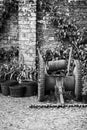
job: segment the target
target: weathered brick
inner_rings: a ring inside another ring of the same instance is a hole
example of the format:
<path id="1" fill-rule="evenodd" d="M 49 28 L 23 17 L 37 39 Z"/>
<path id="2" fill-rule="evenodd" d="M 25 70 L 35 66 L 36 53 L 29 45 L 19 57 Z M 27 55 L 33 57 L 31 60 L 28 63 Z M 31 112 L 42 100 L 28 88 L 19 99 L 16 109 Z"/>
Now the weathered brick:
<path id="1" fill-rule="evenodd" d="M 57 47 L 58 44 L 60 44 L 54 34 L 55 30 L 49 22 L 49 15 L 46 13 L 45 17 L 42 10 L 38 10 L 38 7 L 36 11 L 36 0 L 32 3 L 31 1 L 29 4 L 29 0 L 18 0 L 19 2 L 18 8 L 17 12 L 10 12 L 11 16 L 7 20 L 4 26 L 5 29 L 3 33 L 1 34 L 0 35 L 0 44 L 3 45 L 19 45 L 20 50 L 20 54 L 22 52 L 24 56 L 26 64 L 31 65 L 32 65 L 35 59 L 36 55 L 35 49 L 36 45 L 36 37 L 37 39 L 37 40 L 41 45 L 42 50 L 45 51 L 50 48 L 52 50 Z M 59 1 L 53 0 L 57 2 L 56 7 L 57 5 L 59 13 L 66 13 L 67 15 L 69 14 L 69 17 L 76 20 L 76 24 L 81 28 L 86 27 L 87 29 L 87 2 L 83 2 L 84 0 L 81 2 L 80 0 L 66 4 L 65 0 Z M 51 6 L 53 6 L 52 4 L 51 2 Z M 52 2 L 51 0 L 48 1 Z M 33 49 L 31 48 L 32 46 L 33 48 Z M 69 8 L 69 12 L 68 11 Z M 37 11 L 37 15 L 36 12 Z"/>
<path id="2" fill-rule="evenodd" d="M 34 1 L 33 5 L 32 3 L 28 3 L 28 2 L 29 1 L 25 0 L 24 4 L 22 0 L 19 5 L 19 10 L 18 10 L 19 12 L 18 17 L 19 15 L 18 19 L 19 29 L 19 41 L 20 53 L 22 53 L 24 57 L 25 63 L 32 66 L 32 64 L 35 64 L 35 60 L 36 54 L 35 55 L 36 49 L 35 51 L 36 41 L 36 12 L 35 14 L 36 6 L 36 1 Z"/>
<path id="3" fill-rule="evenodd" d="M 37 40 L 40 44 L 40 46 L 42 45 L 41 49 L 45 51 L 50 48 L 50 49 L 55 48 L 56 48 L 58 44 L 61 44 L 59 43 L 58 42 L 58 38 L 54 35 L 55 31 L 51 24 L 48 22 L 50 18 L 49 19 L 49 13 L 51 12 L 48 12 L 47 11 L 46 15 L 43 16 L 43 11 L 38 9 L 39 7 L 37 8 L 38 10 L 37 15 Z M 84 0 L 80 1 L 82 0 L 76 0 L 72 2 L 68 3 L 66 3 L 66 0 L 58 1 L 54 0 L 56 3 L 57 10 L 61 15 L 62 13 L 68 15 L 70 18 L 75 19 L 77 26 L 81 28 L 85 27 L 87 30 L 87 2 Z M 53 6 L 51 3 L 51 0 L 49 0 L 50 4 Z M 41 21 L 42 21 L 42 23 L 38 23 Z M 47 14 L 47 13 L 48 13 L 48 16 Z M 44 22 L 43 20 L 44 18 Z"/>

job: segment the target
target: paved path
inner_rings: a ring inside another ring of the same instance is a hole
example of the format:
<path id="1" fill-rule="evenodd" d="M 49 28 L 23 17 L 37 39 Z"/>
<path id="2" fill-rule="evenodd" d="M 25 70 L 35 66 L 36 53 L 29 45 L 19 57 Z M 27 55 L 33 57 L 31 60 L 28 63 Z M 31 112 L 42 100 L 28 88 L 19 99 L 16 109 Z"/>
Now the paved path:
<path id="1" fill-rule="evenodd" d="M 56 109 L 58 108 L 47 108 L 35 109 L 31 109 L 29 108 L 29 104 L 34 103 L 34 102 L 37 103 L 37 98 L 15 98 L 4 96 L 1 93 L 0 96 L 0 130 L 87 130 L 87 107 L 85 108 L 62 108 Z"/>

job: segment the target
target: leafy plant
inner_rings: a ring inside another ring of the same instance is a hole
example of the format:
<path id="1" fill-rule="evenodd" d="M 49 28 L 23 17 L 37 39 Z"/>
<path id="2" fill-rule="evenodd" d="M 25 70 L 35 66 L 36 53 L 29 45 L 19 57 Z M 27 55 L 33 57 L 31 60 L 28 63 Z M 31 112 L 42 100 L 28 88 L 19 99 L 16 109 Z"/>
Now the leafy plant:
<path id="1" fill-rule="evenodd" d="M 9 62 L 15 57 L 18 57 L 19 56 L 19 52 L 18 47 L 15 47 L 11 46 L 10 49 L 0 48 L 0 61 Z"/>
<path id="2" fill-rule="evenodd" d="M 16 81 L 17 79 L 20 84 L 23 80 L 28 80 L 28 81 L 32 80 L 32 81 L 36 80 L 36 73 L 37 73 L 35 68 L 31 67 L 29 67 L 24 63 L 24 59 L 20 64 L 18 60 L 18 66 L 14 66 L 13 69 L 14 67 L 14 71 L 12 77 L 15 77 Z M 23 58 L 22 57 L 22 59 L 23 59 Z"/>
<path id="3" fill-rule="evenodd" d="M 15 68 L 17 68 L 18 64 L 15 59 L 17 58 L 12 58 L 14 59 L 10 61 L 12 62 L 6 62 L 1 64 L 0 69 L 0 79 L 7 80 L 11 80 L 12 78 L 13 73 Z"/>

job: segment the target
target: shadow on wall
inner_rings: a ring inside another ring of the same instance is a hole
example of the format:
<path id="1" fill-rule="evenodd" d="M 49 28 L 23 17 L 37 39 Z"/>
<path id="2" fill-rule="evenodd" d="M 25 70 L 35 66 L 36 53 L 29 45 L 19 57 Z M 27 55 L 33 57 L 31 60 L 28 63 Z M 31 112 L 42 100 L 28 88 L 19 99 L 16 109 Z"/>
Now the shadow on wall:
<path id="1" fill-rule="evenodd" d="M 8 0 L 9 1 L 5 0 L 4 0 L 3 5 L 4 9 L 1 16 L 2 16 L 1 19 L 2 25 L 1 23 L 0 31 L 2 34 L 5 30 L 6 24 L 7 24 L 7 20 L 10 19 L 11 16 L 15 14 L 16 18 L 18 15 L 18 2 L 15 0 L 16 1 L 12 0 L 11 2 Z"/>

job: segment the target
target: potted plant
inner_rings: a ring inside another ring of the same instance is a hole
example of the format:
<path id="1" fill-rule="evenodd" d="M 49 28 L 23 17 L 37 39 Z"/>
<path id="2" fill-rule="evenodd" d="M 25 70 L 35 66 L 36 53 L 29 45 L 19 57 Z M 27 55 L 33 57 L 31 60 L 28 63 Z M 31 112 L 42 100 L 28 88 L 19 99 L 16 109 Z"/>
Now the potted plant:
<path id="1" fill-rule="evenodd" d="M 1 88 L 2 94 L 6 96 L 10 94 L 9 87 L 10 86 L 15 86 L 13 85 L 18 84 L 17 80 L 12 77 L 14 72 L 15 67 L 14 68 L 13 62 L 9 63 L 5 63 L 1 65 L 0 70 L 0 76 L 1 84 Z M 16 66 L 18 65 L 14 65 Z"/>
<path id="2" fill-rule="evenodd" d="M 17 74 L 16 77 L 16 78 L 18 82 L 18 84 L 17 85 L 13 87 L 11 85 L 10 90 L 10 95 L 14 97 L 19 97 L 28 96 L 26 97 L 31 96 L 32 96 L 36 94 L 37 92 L 37 84 L 35 80 L 35 73 L 36 73 L 34 69 L 33 68 L 29 68 L 26 64 L 20 64 L 18 68 L 15 69 L 14 74 L 14 75 Z"/>
<path id="3" fill-rule="evenodd" d="M 26 90 L 25 88 L 25 92 L 24 96 L 26 97 L 33 96 L 37 94 L 37 88 L 36 75 L 36 69 L 30 68 L 28 72 L 28 76 L 29 76 L 26 80 L 26 78 L 22 81 L 22 85 L 25 86 Z"/>

